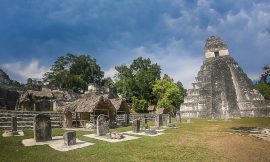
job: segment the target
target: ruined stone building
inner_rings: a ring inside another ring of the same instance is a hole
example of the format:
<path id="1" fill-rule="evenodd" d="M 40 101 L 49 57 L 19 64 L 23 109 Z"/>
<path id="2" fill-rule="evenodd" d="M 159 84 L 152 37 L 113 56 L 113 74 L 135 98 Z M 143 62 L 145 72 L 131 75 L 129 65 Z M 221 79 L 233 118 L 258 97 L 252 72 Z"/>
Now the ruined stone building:
<path id="1" fill-rule="evenodd" d="M 14 110 L 18 99 L 19 97 L 19 93 L 15 90 L 14 89 L 12 83 L 13 85 L 13 82 L 7 74 L 1 69 L 0 70 L 0 111 L 1 109 L 10 110 Z"/>
<path id="2" fill-rule="evenodd" d="M 218 37 L 212 36 L 207 39 L 204 49 L 205 57 L 204 62 L 195 80 L 192 84 L 193 87 L 187 91 L 187 95 L 185 98 L 183 103 L 180 108 L 181 117 L 202 118 L 230 118 L 241 117 L 270 116 L 270 104 L 258 91 L 254 89 L 252 82 L 240 67 L 236 61 L 230 56 L 228 46 Z"/>

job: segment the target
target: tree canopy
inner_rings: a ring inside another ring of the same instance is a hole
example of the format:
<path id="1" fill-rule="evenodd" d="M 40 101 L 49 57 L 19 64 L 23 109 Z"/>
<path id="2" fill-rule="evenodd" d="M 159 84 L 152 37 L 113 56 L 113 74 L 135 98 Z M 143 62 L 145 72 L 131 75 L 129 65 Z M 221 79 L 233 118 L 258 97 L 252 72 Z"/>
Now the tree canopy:
<path id="1" fill-rule="evenodd" d="M 270 76 L 270 66 L 269 65 L 265 65 L 263 68 L 264 72 L 265 73 L 261 74 L 260 82 L 264 83 L 268 83 L 268 79 Z"/>
<path id="2" fill-rule="evenodd" d="M 100 84 L 102 79 L 104 75 L 104 73 L 96 62 L 96 60 L 88 55 L 77 55 L 69 53 L 65 56 L 61 56 L 57 58 L 49 72 L 45 73 L 44 76 L 43 80 L 49 84 L 49 85 L 54 86 L 61 89 L 73 90 L 75 92 L 83 92 L 87 90 L 87 86 L 89 83 L 93 83 Z"/>
<path id="3" fill-rule="evenodd" d="M 264 71 L 263 74 L 261 74 L 260 82 L 255 85 L 255 89 L 257 89 L 264 97 L 266 99 L 270 100 L 270 84 L 269 80 L 270 72 L 270 67 L 269 65 L 265 65 L 263 68 Z"/>
<path id="4" fill-rule="evenodd" d="M 270 85 L 265 83 L 259 83 L 255 85 L 255 87 L 264 97 L 266 99 L 270 100 Z"/>
<path id="5" fill-rule="evenodd" d="M 157 107 L 160 108 L 165 108 L 171 112 L 172 112 L 177 108 L 181 105 L 179 104 L 182 103 L 184 99 L 184 94 L 183 87 L 179 88 L 177 84 L 172 81 L 174 80 L 167 75 L 164 75 L 164 78 L 155 82 L 153 86 L 153 95 L 155 95 L 158 101 L 157 103 Z"/>
<path id="6" fill-rule="evenodd" d="M 140 112 L 144 112 L 147 111 L 148 103 L 152 103 L 155 102 L 155 98 L 152 94 L 152 87 L 154 82 L 160 78 L 161 69 L 160 66 L 155 63 L 152 63 L 150 59 L 149 58 L 145 59 L 145 58 L 140 57 L 136 59 L 135 59 L 130 66 L 124 65 L 116 66 L 115 68 L 117 72 L 116 77 L 116 81 L 115 86 L 116 84 L 117 92 L 119 93 L 129 101 L 132 101 L 134 105 L 135 103 L 144 106 L 140 106 Z"/>

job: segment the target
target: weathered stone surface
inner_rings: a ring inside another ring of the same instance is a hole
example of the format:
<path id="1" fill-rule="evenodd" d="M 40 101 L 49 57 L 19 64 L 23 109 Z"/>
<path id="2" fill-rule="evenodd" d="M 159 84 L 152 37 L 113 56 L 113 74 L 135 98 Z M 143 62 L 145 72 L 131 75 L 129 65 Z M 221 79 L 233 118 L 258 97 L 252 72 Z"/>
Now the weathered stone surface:
<path id="1" fill-rule="evenodd" d="M 102 114 L 98 116 L 97 121 L 97 136 L 105 136 L 108 132 L 109 134 L 109 122 L 103 114 Z"/>
<path id="2" fill-rule="evenodd" d="M 133 122 L 133 132 L 135 133 L 139 133 L 140 131 L 140 119 L 135 119 Z"/>
<path id="3" fill-rule="evenodd" d="M 69 131 L 65 132 L 63 136 L 64 140 L 64 144 L 69 146 L 70 145 L 75 145 L 76 143 L 76 131 Z"/>
<path id="4" fill-rule="evenodd" d="M 19 98 L 19 93 L 17 91 L 11 90 L 4 88 L 0 87 L 0 109 L 15 110 L 16 105 L 17 101 Z"/>
<path id="5" fill-rule="evenodd" d="M 34 138 L 36 141 L 37 142 L 48 141 L 52 140 L 51 131 L 51 121 L 49 116 L 41 114 L 40 114 L 36 116 L 35 115 L 34 122 L 34 127 L 33 125 L 34 133 Z"/>
<path id="6" fill-rule="evenodd" d="M 125 136 L 121 133 L 115 132 L 111 132 L 113 133 L 109 133 L 109 135 L 108 135 L 110 139 L 123 139 L 124 137 Z"/>
<path id="7" fill-rule="evenodd" d="M 157 116 L 156 114 L 155 125 L 159 127 L 163 126 L 163 123 L 162 114 L 158 114 Z"/>
<path id="8" fill-rule="evenodd" d="M 12 131 L 17 131 L 17 117 L 11 117 L 11 123 Z"/>
<path id="9" fill-rule="evenodd" d="M 246 116 L 252 117 L 257 116 L 270 116 L 270 106 L 269 101 L 264 100 L 263 96 L 258 91 L 254 89 L 252 82 L 243 71 L 232 57 L 228 55 L 220 55 L 221 50 L 227 49 L 225 43 L 220 42 L 221 40 L 211 36 L 206 43 L 205 49 L 206 59 L 201 67 L 200 71 L 199 71 L 192 88 L 187 91 L 187 95 L 185 98 L 183 103 L 180 108 L 181 116 L 189 118 L 218 118 L 225 119 Z M 216 54 L 210 56 L 211 52 Z"/>
<path id="10" fill-rule="evenodd" d="M 144 133 L 149 134 L 157 134 L 157 133 L 156 129 L 149 129 L 144 131 L 146 132 Z"/>
<path id="11" fill-rule="evenodd" d="M 167 117 L 167 125 L 170 125 L 172 123 L 172 119 L 170 115 Z"/>
<path id="12" fill-rule="evenodd" d="M 176 121 L 178 125 L 181 121 L 179 120 L 181 120 L 180 116 L 180 112 L 177 112 L 176 115 Z"/>

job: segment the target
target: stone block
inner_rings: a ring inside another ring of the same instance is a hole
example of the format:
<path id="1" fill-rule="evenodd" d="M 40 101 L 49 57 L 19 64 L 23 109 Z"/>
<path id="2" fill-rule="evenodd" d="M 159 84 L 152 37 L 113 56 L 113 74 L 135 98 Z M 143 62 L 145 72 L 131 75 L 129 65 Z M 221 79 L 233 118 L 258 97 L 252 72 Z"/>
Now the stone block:
<path id="1" fill-rule="evenodd" d="M 135 133 L 139 133 L 140 131 L 140 119 L 135 119 L 133 122 L 133 132 Z"/>
<path id="2" fill-rule="evenodd" d="M 76 131 L 69 131 L 65 132 L 63 136 L 64 140 L 64 144 L 69 146 L 70 145 L 75 145 L 76 143 Z"/>
<path id="3" fill-rule="evenodd" d="M 12 131 L 17 131 L 17 117 L 11 117 L 11 123 Z"/>

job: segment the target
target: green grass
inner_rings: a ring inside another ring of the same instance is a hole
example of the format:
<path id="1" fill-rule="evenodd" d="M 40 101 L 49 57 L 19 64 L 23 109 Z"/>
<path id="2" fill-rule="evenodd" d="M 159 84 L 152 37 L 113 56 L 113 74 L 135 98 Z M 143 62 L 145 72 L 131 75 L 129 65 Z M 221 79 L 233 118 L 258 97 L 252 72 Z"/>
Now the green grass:
<path id="1" fill-rule="evenodd" d="M 95 143 L 95 145 L 66 152 L 60 152 L 53 149 L 47 145 L 39 146 L 24 147 L 21 142 L 23 139 L 32 138 L 34 133 L 30 130 L 25 130 L 25 136 L 21 137 L 10 137 L 6 138 L 0 137 L 0 162 L 17 161 L 40 161 L 44 162 L 49 161 L 114 161 L 235 161 L 233 153 L 228 155 L 225 150 L 223 152 L 221 146 L 214 145 L 213 149 L 211 142 L 221 138 L 229 137 L 233 139 L 239 138 L 244 140 L 248 139 L 250 142 L 254 142 L 257 147 L 270 145 L 270 142 L 255 139 L 245 136 L 238 136 L 230 134 L 230 128 L 234 127 L 247 126 L 270 128 L 270 118 L 243 118 L 230 121 L 209 121 L 205 119 L 193 119 L 191 124 L 180 124 L 178 129 L 167 129 L 164 135 L 153 137 L 149 137 L 141 136 L 142 138 L 135 140 L 116 143 L 110 143 L 89 138 L 82 136 L 85 134 L 94 133 L 92 132 L 77 131 L 77 137 L 81 140 Z M 113 129 L 110 131 L 116 131 L 120 132 L 124 131 L 131 130 L 132 126 Z M 65 131 L 61 129 L 53 129 L 53 136 L 62 135 Z M 262 158 L 262 161 L 268 161 L 267 156 L 255 154 L 251 156 L 257 156 Z"/>

